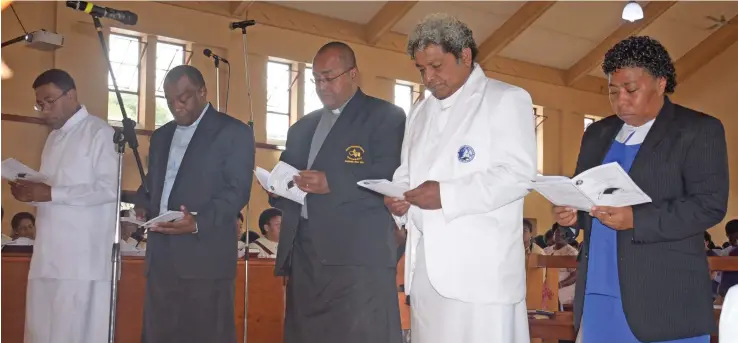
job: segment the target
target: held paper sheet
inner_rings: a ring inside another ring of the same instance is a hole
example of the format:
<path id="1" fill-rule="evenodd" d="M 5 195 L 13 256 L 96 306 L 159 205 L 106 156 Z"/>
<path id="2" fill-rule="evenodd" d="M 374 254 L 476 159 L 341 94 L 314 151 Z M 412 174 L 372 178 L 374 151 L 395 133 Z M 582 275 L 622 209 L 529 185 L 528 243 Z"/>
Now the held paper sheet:
<path id="1" fill-rule="evenodd" d="M 142 222 L 134 217 L 121 217 L 121 221 L 126 222 L 132 223 L 142 227 L 149 228 L 153 226 L 158 223 L 169 222 L 175 222 L 180 220 L 184 217 L 184 213 L 180 211 L 167 211 L 162 214 L 146 222 Z M 190 212 L 193 216 L 197 215 L 197 212 Z"/>
<path id="2" fill-rule="evenodd" d="M 404 193 L 409 190 L 407 187 L 392 183 L 392 182 L 385 179 L 379 180 L 364 180 L 357 182 L 358 185 L 383 195 L 399 199 L 404 201 Z"/>
<path id="3" fill-rule="evenodd" d="M 8 158 L 2 162 L 1 168 L 2 172 L 2 178 L 11 181 L 16 181 L 20 179 L 38 183 L 42 183 L 46 181 L 47 177 L 39 172 L 34 170 L 20 162 L 12 158 Z"/>
<path id="4" fill-rule="evenodd" d="M 306 193 L 298 188 L 294 181 L 294 177 L 299 175 L 299 171 L 295 168 L 288 164 L 280 161 L 271 172 L 269 172 L 262 168 L 258 167 L 254 171 L 258 181 L 263 188 L 269 192 L 296 202 L 304 206 L 304 200 Z"/>
<path id="5" fill-rule="evenodd" d="M 583 211 L 588 211 L 594 206 L 605 206 L 620 207 L 631 206 L 645 203 L 649 203 L 653 200 L 638 187 L 618 163 L 614 162 L 592 168 L 571 179 L 559 176 L 538 176 L 533 183 L 533 188 L 555 205 L 571 207 Z"/>

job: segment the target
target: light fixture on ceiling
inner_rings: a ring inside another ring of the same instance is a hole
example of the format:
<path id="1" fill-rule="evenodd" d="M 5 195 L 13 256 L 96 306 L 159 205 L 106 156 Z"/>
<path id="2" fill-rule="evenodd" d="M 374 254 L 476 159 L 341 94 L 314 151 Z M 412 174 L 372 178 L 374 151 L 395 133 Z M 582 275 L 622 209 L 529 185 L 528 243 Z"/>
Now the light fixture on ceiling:
<path id="1" fill-rule="evenodd" d="M 622 14 L 622 19 L 632 22 L 638 20 L 643 19 L 644 15 L 643 10 L 637 2 L 633 1 L 629 1 L 627 5 L 624 8 Z"/>

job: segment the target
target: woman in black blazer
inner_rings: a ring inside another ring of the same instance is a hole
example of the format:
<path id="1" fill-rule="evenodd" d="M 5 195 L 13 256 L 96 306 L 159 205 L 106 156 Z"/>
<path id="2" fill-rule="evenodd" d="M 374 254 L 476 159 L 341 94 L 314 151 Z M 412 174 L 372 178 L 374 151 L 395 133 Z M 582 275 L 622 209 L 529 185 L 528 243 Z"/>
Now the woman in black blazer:
<path id="1" fill-rule="evenodd" d="M 715 329 L 715 320 L 712 311 L 711 285 L 704 248 L 703 233 L 725 217 L 728 197 L 728 168 L 725 135 L 721 122 L 715 118 L 672 103 L 666 94 L 674 92 L 676 85 L 675 69 L 669 54 L 661 44 L 652 38 L 640 36 L 627 38 L 610 49 L 605 56 L 602 68 L 609 80 L 609 99 L 615 114 L 589 126 L 583 138 L 575 174 L 605 163 L 618 162 L 639 187 L 651 197 L 651 203 L 625 207 L 595 207 L 588 213 L 560 207 L 553 208 L 557 221 L 562 226 L 575 225 L 584 231 L 584 248 L 580 250 L 575 302 L 575 322 L 585 343 L 635 343 L 640 342 L 707 343 Z"/>

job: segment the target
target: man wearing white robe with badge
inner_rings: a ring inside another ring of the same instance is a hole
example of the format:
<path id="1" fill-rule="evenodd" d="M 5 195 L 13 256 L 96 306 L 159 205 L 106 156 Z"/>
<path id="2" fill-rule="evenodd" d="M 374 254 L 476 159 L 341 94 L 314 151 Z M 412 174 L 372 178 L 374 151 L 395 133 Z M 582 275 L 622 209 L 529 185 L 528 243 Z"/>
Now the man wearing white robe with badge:
<path id="1" fill-rule="evenodd" d="M 48 177 L 46 183 L 19 181 L 11 184 L 14 197 L 20 201 L 34 203 L 37 207 L 37 233 L 28 278 L 25 327 L 25 343 L 97 343 L 107 341 L 111 270 L 112 266 L 110 257 L 116 217 L 117 164 L 118 160 L 113 141 L 114 131 L 106 121 L 88 113 L 86 108 L 78 103 L 74 80 L 64 71 L 52 68 L 38 76 L 33 85 L 36 95 L 36 108 L 52 131 L 47 138 L 41 158 L 40 172 Z"/>
<path id="2" fill-rule="evenodd" d="M 405 222 L 408 233 L 406 249 L 406 291 L 411 297 L 413 343 L 484 342 L 525 343 L 530 342 L 526 310 L 525 255 L 522 239 L 523 199 L 536 172 L 535 157 L 536 151 L 533 109 L 530 95 L 521 88 L 487 78 L 479 65 L 474 62 L 477 50 L 471 31 L 465 24 L 448 15 L 436 14 L 425 18 L 409 36 L 408 52 L 415 62 L 424 84 L 433 95 L 417 104 L 408 117 L 402 151 L 402 163 L 395 173 L 393 182 L 409 187 L 404 200 L 385 198 L 386 205 L 399 220 Z M 465 248 L 448 250 L 448 246 Z"/>

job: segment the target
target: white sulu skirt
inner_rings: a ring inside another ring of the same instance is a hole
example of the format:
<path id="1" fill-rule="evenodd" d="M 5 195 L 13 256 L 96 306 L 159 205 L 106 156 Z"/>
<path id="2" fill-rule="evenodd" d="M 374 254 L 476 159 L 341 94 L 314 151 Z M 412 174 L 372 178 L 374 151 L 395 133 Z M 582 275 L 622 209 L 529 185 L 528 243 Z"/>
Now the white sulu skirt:
<path id="1" fill-rule="evenodd" d="M 530 343 L 530 338 L 526 305 L 525 299 L 519 303 L 510 305 L 496 304 L 481 304 L 469 303 L 444 297 L 437 292 L 430 282 L 427 272 L 423 240 L 421 239 L 416 250 L 417 256 L 411 291 L 411 327 L 413 343 L 447 343 L 451 342 L 480 343 L 500 342 L 509 343 Z"/>

